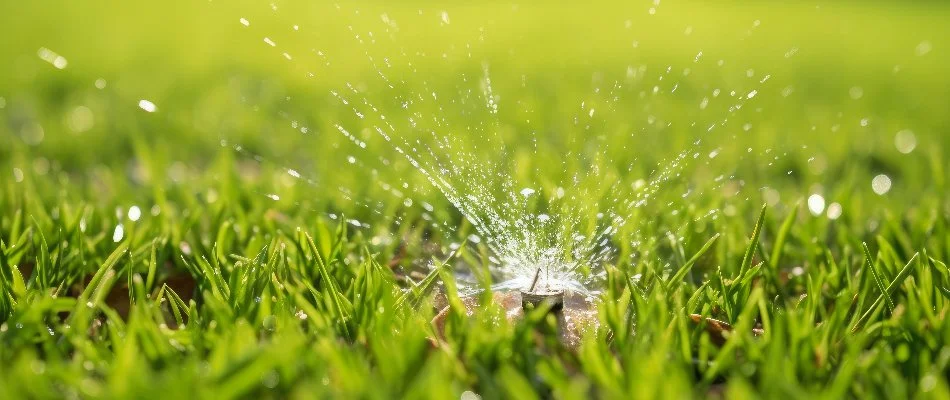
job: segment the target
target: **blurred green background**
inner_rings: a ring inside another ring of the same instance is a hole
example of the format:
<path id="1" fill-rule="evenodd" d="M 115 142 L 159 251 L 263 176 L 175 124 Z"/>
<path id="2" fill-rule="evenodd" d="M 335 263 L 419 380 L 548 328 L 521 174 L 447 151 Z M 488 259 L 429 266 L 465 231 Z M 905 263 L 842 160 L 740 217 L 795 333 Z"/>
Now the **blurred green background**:
<path id="1" fill-rule="evenodd" d="M 578 4 L 536 2 L 464 4 L 366 2 L 339 5 L 307 2 L 226 2 L 176 1 L 169 3 L 39 2 L 5 4 L 0 31 L 0 98 L 1 159 L 6 180 L 25 174 L 35 185 L 68 188 L 68 193 L 40 191 L 110 203 L 126 198 L 164 207 L 167 193 L 178 191 L 203 203 L 228 187 L 226 176 L 233 169 L 237 185 L 253 189 L 228 195 L 250 198 L 278 192 L 291 210 L 339 210 L 367 219 L 372 213 L 340 195 L 339 186 L 361 199 L 395 209 L 403 202 L 370 182 L 412 185 L 417 200 L 431 201 L 447 220 L 459 218 L 432 187 L 332 94 L 351 84 L 393 121 L 403 116 L 393 90 L 413 96 L 439 90 L 443 99 L 419 105 L 427 118 L 442 118 L 450 128 L 438 135 L 457 138 L 475 158 L 504 166 L 517 181 L 550 191 L 598 165 L 599 174 L 631 182 L 649 176 L 681 152 L 704 155 L 678 184 L 710 194 L 729 184 L 709 184 L 721 174 L 749 192 L 737 199 L 789 204 L 815 192 L 840 203 L 853 197 L 875 204 L 891 201 L 911 206 L 924 191 L 944 195 L 950 79 L 946 73 L 949 7 L 941 2 L 834 2 L 830 3 L 742 2 L 589 2 Z M 486 69 L 499 104 L 498 116 L 459 102 L 469 90 L 481 91 Z M 495 124 L 507 151 L 476 147 L 484 138 L 464 130 L 487 121 Z M 872 193 L 871 178 L 881 173 L 891 178 L 894 187 L 885 198 Z M 317 182 L 313 187 L 289 181 L 278 167 L 292 168 Z M 393 59 L 386 72 L 402 83 L 389 91 L 375 69 Z M 222 138 L 263 158 L 263 169 L 249 156 L 220 147 Z M 361 150 L 336 131 L 337 122 L 371 146 Z M 399 137 L 432 143 L 424 129 L 400 129 Z M 894 145 L 900 131 L 917 146 L 906 155 Z M 694 202 L 722 208 L 722 196 L 696 196 Z M 742 110 L 728 109 L 753 90 L 757 93 Z M 138 105 L 144 98 L 157 106 L 157 112 L 145 113 Z M 572 150 L 571 165 L 559 164 Z M 729 123 L 707 133 L 708 125 Z M 56 54 L 67 61 L 57 67 Z"/>

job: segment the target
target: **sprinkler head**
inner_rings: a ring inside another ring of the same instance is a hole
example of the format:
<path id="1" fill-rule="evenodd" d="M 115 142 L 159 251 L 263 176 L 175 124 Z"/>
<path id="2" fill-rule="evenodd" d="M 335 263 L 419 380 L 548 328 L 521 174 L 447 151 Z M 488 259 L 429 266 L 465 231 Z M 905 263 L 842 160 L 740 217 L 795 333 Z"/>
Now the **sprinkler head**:
<path id="1" fill-rule="evenodd" d="M 530 287 L 527 291 L 521 291 L 522 299 L 522 305 L 523 309 L 528 310 L 536 308 L 544 304 L 548 304 L 550 308 L 549 312 L 555 312 L 559 310 L 563 307 L 563 292 L 547 288 L 547 290 L 541 290 L 537 285 L 543 268 L 539 267 L 536 271 Z"/>
<path id="2" fill-rule="evenodd" d="M 523 291 L 521 293 L 523 309 L 528 310 L 534 309 L 548 304 L 550 312 L 555 312 L 561 310 L 563 307 L 564 291 L 533 292 Z"/>

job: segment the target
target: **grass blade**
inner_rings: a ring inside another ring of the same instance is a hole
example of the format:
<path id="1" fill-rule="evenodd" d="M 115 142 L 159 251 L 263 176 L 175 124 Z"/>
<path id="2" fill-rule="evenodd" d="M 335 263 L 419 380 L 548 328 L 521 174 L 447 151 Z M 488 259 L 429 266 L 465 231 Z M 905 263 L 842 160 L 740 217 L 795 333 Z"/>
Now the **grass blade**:
<path id="1" fill-rule="evenodd" d="M 887 289 L 884 285 L 883 280 L 874 267 L 874 262 L 869 249 L 866 243 L 862 243 L 863 250 L 865 257 L 865 265 L 871 274 L 874 281 L 883 296 L 889 311 L 893 311 L 894 307 L 894 304 L 888 293 Z"/>
<path id="2" fill-rule="evenodd" d="M 667 287 L 673 283 L 682 281 L 696 263 L 715 243 L 721 234 L 717 233 L 712 237 L 680 268 L 667 282 Z"/>
<path id="3" fill-rule="evenodd" d="M 796 203 L 789 214 L 783 222 L 777 235 L 775 241 L 771 255 L 770 262 L 773 268 L 778 269 L 780 266 L 780 262 L 784 252 L 784 246 L 790 231 L 797 217 L 800 207 L 800 203 Z"/>

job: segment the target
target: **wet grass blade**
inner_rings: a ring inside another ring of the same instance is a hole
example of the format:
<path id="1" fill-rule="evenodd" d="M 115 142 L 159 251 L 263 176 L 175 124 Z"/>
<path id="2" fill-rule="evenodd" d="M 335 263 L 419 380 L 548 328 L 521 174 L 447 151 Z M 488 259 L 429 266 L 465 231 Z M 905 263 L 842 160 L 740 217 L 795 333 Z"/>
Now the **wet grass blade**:
<path id="1" fill-rule="evenodd" d="M 861 243 L 865 258 L 865 267 L 869 272 L 883 297 L 889 311 L 893 311 L 894 307 L 894 304 L 883 282 L 883 280 L 876 269 L 874 265 L 875 264 L 868 247 L 866 243 Z"/>
<path id="2" fill-rule="evenodd" d="M 781 261 L 784 251 L 785 243 L 797 217 L 799 210 L 801 207 L 800 203 L 796 203 L 787 217 L 786 217 L 781 226 L 776 237 L 770 259 L 770 263 L 774 269 L 780 268 Z"/>
<path id="3" fill-rule="evenodd" d="M 334 312 L 337 314 L 341 321 L 345 323 L 349 317 L 348 309 L 344 307 L 345 302 L 344 295 L 341 291 L 336 281 L 330 274 L 327 265 L 324 260 L 320 255 L 319 250 L 313 239 L 309 234 L 305 234 L 307 243 L 314 258 L 313 263 L 317 269 L 322 281 L 327 289 L 328 294 L 331 299 L 335 309 Z"/>
<path id="4" fill-rule="evenodd" d="M 890 283 L 872 304 L 869 308 L 859 319 L 852 328 L 852 332 L 854 332 L 862 326 L 870 317 L 880 305 L 882 302 L 886 302 L 892 292 L 903 283 L 905 279 L 909 276 L 912 271 L 912 266 L 917 260 L 920 254 L 916 253 L 911 259 L 900 271 Z"/>
<path id="5" fill-rule="evenodd" d="M 459 250 L 454 250 L 447 258 L 441 262 L 437 263 L 435 267 L 429 272 L 423 280 L 409 290 L 405 291 L 395 302 L 395 307 L 401 307 L 408 300 L 410 296 L 414 296 L 418 298 L 424 294 L 429 288 L 439 277 L 443 270 L 449 266 L 449 262 L 454 258 L 458 251 Z"/>
<path id="6" fill-rule="evenodd" d="M 721 235 L 718 233 L 712 237 L 685 263 L 667 282 L 668 287 L 674 283 L 682 281 L 701 257 L 714 245 Z"/>
<path id="7" fill-rule="evenodd" d="M 767 206 L 763 204 L 754 228 L 753 235 L 744 255 L 738 275 L 739 280 L 743 278 L 752 265 L 754 254 L 759 241 L 764 222 Z"/>

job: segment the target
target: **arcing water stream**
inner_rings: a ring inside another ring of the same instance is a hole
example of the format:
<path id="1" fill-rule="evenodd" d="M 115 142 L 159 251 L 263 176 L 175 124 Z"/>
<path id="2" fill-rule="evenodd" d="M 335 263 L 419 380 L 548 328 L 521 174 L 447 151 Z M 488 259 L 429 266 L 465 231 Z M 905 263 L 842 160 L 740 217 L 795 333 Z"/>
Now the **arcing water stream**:
<path id="1" fill-rule="evenodd" d="M 655 110 L 651 105 L 680 101 L 679 94 L 687 102 L 699 89 L 688 78 L 693 69 L 707 64 L 702 51 L 680 65 L 654 71 L 631 64 L 620 75 L 595 72 L 589 93 L 579 93 L 579 106 L 568 115 L 558 116 L 570 122 L 552 128 L 541 122 L 515 121 L 513 116 L 532 116 L 534 107 L 517 94 L 496 92 L 490 64 L 472 57 L 472 43 L 442 49 L 441 58 L 480 68 L 456 73 L 452 79 L 430 77 L 419 65 L 433 57 L 422 50 L 408 51 L 399 37 L 405 29 L 385 14 L 369 28 L 346 27 L 373 76 L 340 82 L 330 92 L 339 105 L 352 115 L 331 125 L 350 142 L 357 155 L 348 157 L 351 164 L 375 162 L 385 169 L 401 157 L 449 202 L 475 230 L 466 241 L 489 250 L 482 261 L 490 266 L 496 289 L 596 291 L 606 265 L 617 260 L 619 241 L 638 241 L 638 210 L 651 202 L 659 191 L 681 190 L 683 199 L 723 185 L 721 177 L 707 187 L 683 187 L 682 172 L 693 163 L 715 158 L 719 149 L 705 144 L 712 132 L 725 129 L 768 82 L 770 75 L 749 74 L 739 90 L 712 89 L 697 107 L 706 114 L 687 120 Z M 690 131 L 695 140 L 639 179 L 629 181 L 638 157 L 631 154 L 656 148 L 634 148 L 636 143 L 649 144 L 672 130 Z M 404 182 L 396 186 L 383 181 L 374 171 L 373 179 L 393 195 L 430 213 L 432 206 L 412 197 L 416 189 Z M 643 117 L 642 127 L 627 127 L 629 132 L 608 140 L 600 129 L 615 129 L 614 123 Z M 264 43 L 289 61 L 312 67 L 284 50 L 264 32 Z M 359 11 L 336 6 L 339 15 L 366 24 Z M 314 66 L 332 66 L 332 58 L 314 47 L 311 52 L 321 61 Z M 427 22 L 448 26 L 452 18 L 443 12 Z M 319 182 L 308 179 L 292 168 L 286 173 L 317 187 Z M 457 226 L 448 221 L 433 221 L 434 226 L 454 232 Z M 253 30 L 251 21 L 241 17 L 240 25 Z M 528 93 L 527 74 L 521 74 L 522 86 Z M 527 169 L 528 173 L 514 176 L 512 172 Z M 557 118 L 533 115 L 540 120 Z"/>

